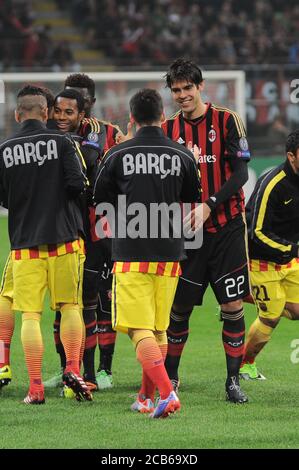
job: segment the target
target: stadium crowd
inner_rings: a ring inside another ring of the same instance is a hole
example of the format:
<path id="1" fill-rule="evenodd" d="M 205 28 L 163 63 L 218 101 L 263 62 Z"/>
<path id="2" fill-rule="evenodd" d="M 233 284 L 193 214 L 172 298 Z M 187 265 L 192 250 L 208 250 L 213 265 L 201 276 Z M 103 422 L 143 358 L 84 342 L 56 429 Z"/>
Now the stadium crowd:
<path id="1" fill-rule="evenodd" d="M 103 51 L 103 62 L 108 64 L 111 59 L 114 65 L 149 66 L 165 65 L 174 57 L 185 55 L 196 58 L 200 63 L 211 66 L 218 65 L 234 67 L 242 64 L 277 64 L 284 63 L 299 64 L 299 46 L 297 33 L 299 25 L 299 6 L 296 0 L 285 2 L 278 0 L 256 0 L 249 2 L 242 0 L 215 0 L 209 3 L 202 0 L 150 0 L 146 2 L 139 2 L 135 0 L 56 0 L 57 8 L 68 11 L 74 22 L 85 34 L 87 48 Z M 0 5 L 0 30 L 1 44 L 0 61 L 4 69 L 12 66 L 21 67 L 55 67 L 71 66 L 73 59 L 71 48 L 67 42 L 56 44 L 49 25 L 34 27 L 35 13 L 31 3 L 23 0 L 1 0 Z"/>
<path id="2" fill-rule="evenodd" d="M 54 71 L 58 71 L 65 67 L 72 71 L 75 63 L 70 46 L 67 41 L 55 41 L 52 36 L 50 24 L 46 24 L 39 26 L 34 25 L 36 14 L 30 1 L 22 0 L 0 0 L 0 38 L 1 42 L 0 55 L 0 69 L 6 70 L 12 68 L 38 68 L 51 67 Z"/>
<path id="3" fill-rule="evenodd" d="M 75 23 L 85 31 L 90 47 L 102 50 L 107 58 L 112 58 L 114 64 L 123 65 L 155 65 L 166 64 L 175 57 L 188 54 L 206 65 L 223 65 L 232 66 L 240 64 L 299 63 L 299 47 L 297 34 L 299 23 L 299 3 L 292 0 L 286 3 L 280 0 L 256 0 L 249 2 L 242 0 L 231 0 L 207 2 L 202 0 L 152 0 L 145 2 L 134 0 L 91 0 L 87 2 L 83 0 L 60 1 L 59 5 L 69 9 Z"/>

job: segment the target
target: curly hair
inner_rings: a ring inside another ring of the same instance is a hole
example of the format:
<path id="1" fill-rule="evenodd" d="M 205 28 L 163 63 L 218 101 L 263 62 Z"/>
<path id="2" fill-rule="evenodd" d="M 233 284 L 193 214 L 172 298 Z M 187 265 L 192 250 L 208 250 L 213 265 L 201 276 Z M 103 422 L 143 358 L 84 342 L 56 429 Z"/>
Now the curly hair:
<path id="1" fill-rule="evenodd" d="M 76 73 L 69 75 L 66 79 L 64 85 L 64 87 L 78 88 L 87 88 L 91 97 L 94 98 L 95 96 L 95 83 L 87 74 L 81 73 Z"/>

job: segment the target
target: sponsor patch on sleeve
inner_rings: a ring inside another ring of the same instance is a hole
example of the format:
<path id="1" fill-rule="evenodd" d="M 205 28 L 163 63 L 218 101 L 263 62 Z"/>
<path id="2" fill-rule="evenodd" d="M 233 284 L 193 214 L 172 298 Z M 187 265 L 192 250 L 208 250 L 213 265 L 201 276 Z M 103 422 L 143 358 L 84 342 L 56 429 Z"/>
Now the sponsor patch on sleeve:
<path id="1" fill-rule="evenodd" d="M 245 152 L 248 151 L 249 147 L 247 139 L 245 137 L 241 137 L 239 140 L 239 145 L 241 150 Z"/>
<path id="2" fill-rule="evenodd" d="M 87 140 L 94 143 L 98 142 L 99 138 L 98 134 L 95 132 L 90 132 L 87 137 Z"/>
<path id="3" fill-rule="evenodd" d="M 249 151 L 238 151 L 237 153 L 237 157 L 246 159 L 250 159 L 250 155 L 251 156 Z"/>
<path id="4" fill-rule="evenodd" d="M 100 149 L 100 146 L 98 142 L 93 142 L 89 140 L 84 140 L 83 142 L 82 140 L 81 146 L 87 146 L 92 147 L 96 149 Z"/>

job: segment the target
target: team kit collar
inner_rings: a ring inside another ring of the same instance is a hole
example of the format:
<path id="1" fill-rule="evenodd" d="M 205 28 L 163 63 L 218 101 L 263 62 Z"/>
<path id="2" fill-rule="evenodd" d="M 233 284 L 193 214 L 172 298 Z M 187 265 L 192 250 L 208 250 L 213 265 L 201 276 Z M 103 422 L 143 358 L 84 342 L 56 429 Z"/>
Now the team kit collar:
<path id="1" fill-rule="evenodd" d="M 200 116 L 197 118 L 190 120 L 186 118 L 183 116 L 183 112 L 181 110 L 181 115 L 185 121 L 191 124 L 196 126 L 197 125 L 205 119 L 206 119 L 207 115 L 210 111 L 212 103 L 205 103 L 206 107 L 207 105 L 205 113 Z"/>
<path id="2" fill-rule="evenodd" d="M 23 121 L 21 125 L 21 129 L 25 131 L 27 130 L 25 129 L 30 129 L 34 128 L 39 129 L 45 129 L 46 127 L 46 123 L 43 123 L 42 121 L 35 119 L 28 119 L 24 121 Z"/>

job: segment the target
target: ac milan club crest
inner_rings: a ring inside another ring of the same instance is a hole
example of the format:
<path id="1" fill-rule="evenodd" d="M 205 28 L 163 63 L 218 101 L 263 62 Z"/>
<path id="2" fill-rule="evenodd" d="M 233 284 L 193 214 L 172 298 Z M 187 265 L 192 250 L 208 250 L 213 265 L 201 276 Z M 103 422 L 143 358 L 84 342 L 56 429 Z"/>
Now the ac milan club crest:
<path id="1" fill-rule="evenodd" d="M 216 136 L 216 131 L 213 129 L 211 129 L 208 134 L 208 138 L 211 143 L 212 143 L 216 140 L 217 134 Z"/>

